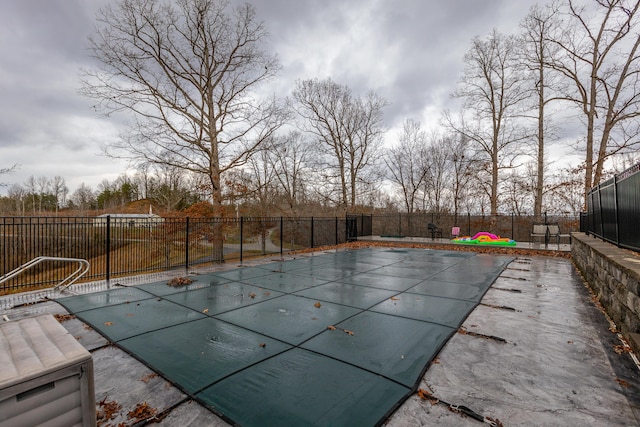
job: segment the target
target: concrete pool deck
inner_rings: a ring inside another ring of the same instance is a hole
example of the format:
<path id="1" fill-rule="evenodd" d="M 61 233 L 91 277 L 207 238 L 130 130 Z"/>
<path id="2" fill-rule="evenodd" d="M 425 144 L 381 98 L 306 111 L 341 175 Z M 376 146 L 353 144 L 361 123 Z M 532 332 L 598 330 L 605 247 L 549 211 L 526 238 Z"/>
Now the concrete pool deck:
<path id="1" fill-rule="evenodd" d="M 423 378 L 420 386 L 422 398 L 416 394 L 403 403 L 384 424 L 391 426 L 440 425 L 449 426 L 466 426 L 483 425 L 480 421 L 460 414 L 455 408 L 466 407 L 481 417 L 490 417 L 506 426 L 519 425 L 598 425 L 627 426 L 640 425 L 640 374 L 634 357 L 611 330 L 612 326 L 597 306 L 570 261 L 566 259 L 519 255 L 503 272 L 459 330 L 444 347 Z M 139 405 L 146 402 L 147 415 L 162 415 L 161 426 L 222 426 L 227 424 L 125 352 L 109 344 L 105 339 L 75 318 L 61 322 L 92 354 L 94 359 L 97 409 L 104 415 L 101 425 L 135 424 L 136 419 L 127 418 L 130 411 L 145 414 Z M 1 312 L 11 320 L 44 313 L 65 314 L 65 310 L 55 302 L 42 302 Z M 271 260 L 256 261 L 244 265 L 263 263 Z"/>

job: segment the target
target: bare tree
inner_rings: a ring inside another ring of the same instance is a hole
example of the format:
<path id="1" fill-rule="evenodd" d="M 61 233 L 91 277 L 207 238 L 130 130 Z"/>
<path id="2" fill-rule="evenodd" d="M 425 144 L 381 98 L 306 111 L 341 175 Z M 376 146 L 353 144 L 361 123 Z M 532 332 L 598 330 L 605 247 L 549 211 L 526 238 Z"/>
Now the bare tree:
<path id="1" fill-rule="evenodd" d="M 388 178 L 395 186 L 399 187 L 402 194 L 403 203 L 407 213 L 413 213 L 418 204 L 417 204 L 419 193 L 428 176 L 429 169 L 427 164 L 425 164 L 426 134 L 421 128 L 420 122 L 412 119 L 406 119 L 403 123 L 403 131 L 398 140 L 398 144 L 390 148 L 384 158 L 384 161 L 388 169 Z"/>
<path id="2" fill-rule="evenodd" d="M 154 182 L 154 179 L 151 174 L 152 164 L 147 163 L 139 165 L 135 174 L 133 180 L 139 191 L 139 196 L 144 199 L 148 198 L 152 187 Z"/>
<path id="3" fill-rule="evenodd" d="M 12 173 L 18 168 L 18 164 L 15 164 L 10 167 L 2 168 L 0 168 L 0 175 L 8 174 Z M 4 186 L 7 184 L 0 182 L 0 186 Z"/>
<path id="4" fill-rule="evenodd" d="M 450 179 L 453 163 L 450 148 L 453 143 L 453 138 L 449 135 L 443 136 L 434 131 L 429 135 L 424 153 L 425 158 L 423 162 L 427 168 L 427 178 L 424 183 L 424 192 L 425 202 L 423 202 L 423 209 L 432 211 L 437 214 L 445 210 L 446 201 L 445 200 L 447 191 L 450 186 Z"/>
<path id="5" fill-rule="evenodd" d="M 508 211 L 517 215 L 523 215 L 531 212 L 532 200 L 534 195 L 532 191 L 526 168 L 519 168 L 510 170 L 509 176 L 505 183 L 504 188 L 505 197 L 504 204 Z"/>
<path id="6" fill-rule="evenodd" d="M 367 180 L 367 172 L 374 170 L 381 152 L 383 109 L 388 102 L 371 91 L 363 98 L 353 96 L 349 87 L 337 84 L 330 79 L 320 81 L 315 79 L 297 82 L 293 95 L 298 104 L 298 112 L 304 120 L 303 128 L 315 136 L 323 148 L 328 162 L 327 166 L 334 172 L 326 177 L 337 180 L 339 184 L 339 205 L 346 208 L 355 206 L 358 198 L 358 184 L 370 184 L 371 180 Z"/>
<path id="7" fill-rule="evenodd" d="M 449 148 L 453 167 L 451 181 L 453 185 L 452 192 L 454 220 L 457 224 L 457 218 L 461 211 L 461 206 L 464 200 L 470 201 L 469 192 L 469 185 L 475 176 L 475 172 L 474 167 L 475 161 L 473 153 L 469 150 L 469 139 L 461 134 L 457 134 L 455 138 L 451 142 Z"/>
<path id="8" fill-rule="evenodd" d="M 244 183 L 247 187 L 249 193 L 253 196 L 252 198 L 256 201 L 259 208 L 259 216 L 268 216 L 275 199 L 275 183 L 276 179 L 274 170 L 271 166 L 271 159 L 269 153 L 269 145 L 266 145 L 263 149 L 253 155 L 249 161 L 248 168 L 248 178 Z"/>
<path id="9" fill-rule="evenodd" d="M 14 184 L 8 188 L 8 197 L 14 201 L 15 205 L 15 210 L 19 215 L 24 216 L 26 212 L 25 204 L 25 200 L 27 196 L 27 191 L 22 185 Z"/>
<path id="10" fill-rule="evenodd" d="M 450 113 L 445 113 L 445 121 L 454 131 L 463 135 L 474 143 L 487 158 L 490 178 L 489 192 L 491 214 L 497 214 L 499 190 L 499 172 L 503 169 L 513 167 L 513 162 L 519 153 L 515 148 L 516 144 L 521 143 L 526 137 L 516 119 L 520 114 L 520 104 L 529 95 L 523 85 L 523 76 L 517 62 L 514 39 L 503 35 L 494 30 L 484 41 L 478 37 L 473 39 L 471 48 L 464 57 L 465 67 L 458 89 L 453 95 L 464 100 L 464 107 L 468 117 L 463 114 L 456 121 Z"/>
<path id="11" fill-rule="evenodd" d="M 601 180 L 606 159 L 634 148 L 638 143 L 640 107 L 640 93 L 637 89 L 640 82 L 640 56 L 638 52 L 640 45 L 638 13 L 640 6 L 639 0 L 591 0 L 588 8 L 574 0 L 566 0 L 566 5 L 563 9 L 564 23 L 555 35 L 550 39 L 561 51 L 563 55 L 549 62 L 549 66 L 564 75 L 574 88 L 574 93 L 568 93 L 566 97 L 577 105 L 583 113 L 586 123 L 584 199 L 586 203 L 587 192 Z"/>
<path id="12" fill-rule="evenodd" d="M 270 163 L 280 188 L 288 205 L 289 211 L 295 214 L 300 204 L 305 200 L 306 194 L 306 180 L 308 173 L 308 164 L 312 154 L 311 148 L 301 132 L 293 131 L 282 137 L 274 138 L 273 142 L 269 148 L 269 155 Z"/>
<path id="13" fill-rule="evenodd" d="M 63 206 L 66 202 L 66 198 L 69 191 L 64 178 L 60 176 L 55 176 L 51 183 L 51 192 L 54 197 L 55 201 L 55 212 L 57 213 L 59 208 Z"/>
<path id="14" fill-rule="evenodd" d="M 99 11 L 97 31 L 91 42 L 92 54 L 102 65 L 100 69 L 85 71 L 83 78 L 83 93 L 98 100 L 97 107 L 108 113 L 120 111 L 134 112 L 135 121 L 130 134 L 111 146 L 109 153 L 126 157 L 145 163 L 165 164 L 208 176 L 211 199 L 218 215 L 222 214 L 221 174 L 245 163 L 252 153 L 281 126 L 286 112 L 273 98 L 259 103 L 253 95 L 259 85 L 275 75 L 279 68 L 276 58 L 266 52 L 263 45 L 267 34 L 263 24 L 256 21 L 254 9 L 246 3 L 230 12 L 227 0 L 182 0 L 170 1 L 120 0 L 115 7 L 109 5 Z M 220 226 L 214 232 L 214 259 L 222 261 L 222 230 Z"/>
<path id="15" fill-rule="evenodd" d="M 148 197 L 167 211 L 171 211 L 183 209 L 189 206 L 197 200 L 192 191 L 191 177 L 189 173 L 179 168 L 167 165 L 157 165 L 154 175 L 152 179 L 153 184 L 148 190 Z"/>
<path id="16" fill-rule="evenodd" d="M 78 209 L 82 212 L 92 208 L 95 204 L 96 198 L 94 193 L 89 186 L 85 185 L 85 183 L 81 183 L 81 184 L 72 195 L 71 200 L 77 209 Z"/>
<path id="17" fill-rule="evenodd" d="M 37 202 L 36 204 L 38 193 L 38 185 L 36 177 L 32 175 L 27 178 L 24 184 L 24 188 L 25 188 L 27 193 L 31 200 L 31 205 L 30 207 L 34 216 L 36 214 L 36 210 Z"/>
<path id="18" fill-rule="evenodd" d="M 530 78 L 533 82 L 534 115 L 536 122 L 536 148 L 534 158 L 536 167 L 535 172 L 535 181 L 533 187 L 533 212 L 535 216 L 541 216 L 545 182 L 545 147 L 549 131 L 552 127 L 551 122 L 546 113 L 548 107 L 551 103 L 564 99 L 560 93 L 562 83 L 559 81 L 557 73 L 553 73 L 548 64 L 559 54 L 559 49 L 556 44 L 548 41 L 552 34 L 557 31 L 560 26 L 560 21 L 557 16 L 559 8 L 557 1 L 543 7 L 536 5 L 531 7 L 528 14 L 520 24 L 521 30 L 519 48 L 522 63 L 529 72 Z M 511 191 L 515 188 L 512 184 Z"/>
<path id="19" fill-rule="evenodd" d="M 579 176 L 579 169 L 568 167 L 560 169 L 553 174 L 545 187 L 545 192 L 549 193 L 551 197 L 547 198 L 542 208 L 547 212 L 564 215 L 570 215 L 577 217 L 583 209 L 584 198 L 581 191 L 583 186 L 582 180 Z"/>
<path id="20" fill-rule="evenodd" d="M 45 199 L 46 195 L 50 193 L 50 181 L 47 177 L 43 176 L 38 176 L 36 180 L 37 189 L 38 197 L 38 210 L 41 214 L 43 210 L 43 202 Z"/>

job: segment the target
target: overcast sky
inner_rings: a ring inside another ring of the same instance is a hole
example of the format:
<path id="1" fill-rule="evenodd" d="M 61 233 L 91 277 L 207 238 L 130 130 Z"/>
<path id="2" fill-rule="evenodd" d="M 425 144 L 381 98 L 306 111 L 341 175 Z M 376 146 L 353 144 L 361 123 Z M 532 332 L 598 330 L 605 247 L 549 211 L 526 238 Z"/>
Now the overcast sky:
<path id="1" fill-rule="evenodd" d="M 347 85 L 358 95 L 371 89 L 391 102 L 385 110 L 385 123 L 390 129 L 386 143 L 395 143 L 396 131 L 406 117 L 420 120 L 427 127 L 437 124 L 443 109 L 452 105 L 450 95 L 455 89 L 471 39 L 477 35 L 484 37 L 494 28 L 504 33 L 516 32 L 520 21 L 536 0 L 253 0 L 259 20 L 264 21 L 270 33 L 271 48 L 278 56 L 283 68 L 279 79 L 270 83 L 273 92 L 289 96 L 297 79 L 330 77 L 338 83 Z M 91 106 L 91 101 L 79 95 L 79 68 L 92 66 L 87 50 L 87 38 L 92 32 L 96 10 L 108 0 L 0 0 L 0 169 L 19 163 L 17 171 L 10 175 L 0 175 L 0 182 L 8 185 L 0 189 L 0 194 L 5 194 L 9 184 L 23 184 L 31 176 L 64 177 L 72 194 L 82 182 L 96 190 L 103 178 L 112 181 L 125 171 L 126 165 L 101 156 L 100 146 L 119 137 L 118 121 L 96 115 Z"/>

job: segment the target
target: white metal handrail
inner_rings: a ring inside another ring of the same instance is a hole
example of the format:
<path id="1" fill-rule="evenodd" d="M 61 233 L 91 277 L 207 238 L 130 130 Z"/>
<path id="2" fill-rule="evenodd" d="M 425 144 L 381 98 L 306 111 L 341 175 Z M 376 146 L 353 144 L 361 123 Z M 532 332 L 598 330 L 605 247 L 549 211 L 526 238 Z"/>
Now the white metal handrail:
<path id="1" fill-rule="evenodd" d="M 55 290 L 67 288 L 74 283 L 88 272 L 90 268 L 90 265 L 88 261 L 84 259 L 74 258 L 52 257 L 41 256 L 35 258 L 6 274 L 0 277 L 0 284 L 16 276 L 42 262 L 47 261 L 78 262 L 78 268 L 54 287 Z"/>

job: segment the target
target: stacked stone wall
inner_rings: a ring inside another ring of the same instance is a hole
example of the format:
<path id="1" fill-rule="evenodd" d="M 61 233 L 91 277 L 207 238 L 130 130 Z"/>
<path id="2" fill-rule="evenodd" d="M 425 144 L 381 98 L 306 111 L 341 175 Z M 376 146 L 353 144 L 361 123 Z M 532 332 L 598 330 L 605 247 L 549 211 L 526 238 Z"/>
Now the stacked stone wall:
<path id="1" fill-rule="evenodd" d="M 583 233 L 572 233 L 572 257 L 576 266 L 581 272 L 608 314 L 625 337 L 630 343 L 635 353 L 640 355 L 640 254 L 619 248 L 614 245 Z"/>

